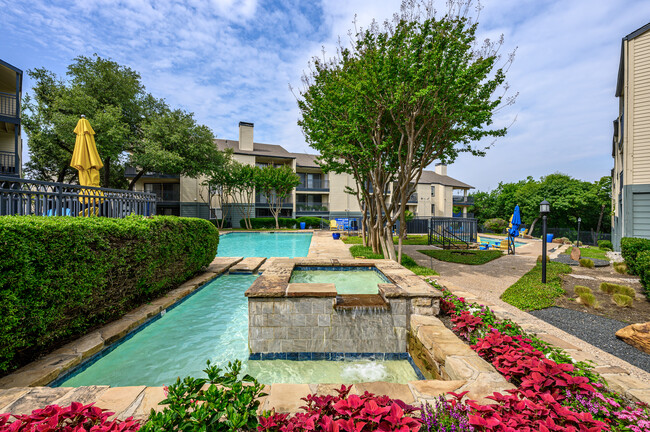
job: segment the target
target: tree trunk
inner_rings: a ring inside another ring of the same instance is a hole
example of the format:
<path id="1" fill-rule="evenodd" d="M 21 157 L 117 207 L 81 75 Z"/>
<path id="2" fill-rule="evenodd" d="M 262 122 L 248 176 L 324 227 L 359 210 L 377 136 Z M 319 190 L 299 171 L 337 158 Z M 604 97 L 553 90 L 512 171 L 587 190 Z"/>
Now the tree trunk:
<path id="1" fill-rule="evenodd" d="M 602 206 L 601 204 L 601 209 L 597 226 L 596 231 L 596 245 L 597 243 L 597 238 L 600 232 L 602 221 L 603 216 L 606 205 L 604 203 Z"/>
<path id="2" fill-rule="evenodd" d="M 104 187 L 109 189 L 110 185 L 110 167 L 111 159 L 110 157 L 106 157 L 104 161 Z"/>
<path id="3" fill-rule="evenodd" d="M 65 179 L 65 176 L 67 172 L 68 167 L 66 166 L 64 166 L 61 170 L 58 175 L 57 180 L 58 183 L 62 183 Z"/>
<path id="4" fill-rule="evenodd" d="M 526 233 L 532 236 L 533 231 L 536 223 L 539 219 L 539 217 L 536 217 L 533 222 L 529 228 Z"/>

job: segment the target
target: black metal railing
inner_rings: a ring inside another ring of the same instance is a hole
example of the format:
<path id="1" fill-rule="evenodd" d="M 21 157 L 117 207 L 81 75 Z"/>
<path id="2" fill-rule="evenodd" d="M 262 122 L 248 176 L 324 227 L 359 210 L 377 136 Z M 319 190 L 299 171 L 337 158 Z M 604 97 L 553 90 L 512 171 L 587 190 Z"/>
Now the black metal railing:
<path id="1" fill-rule="evenodd" d="M 425 218 L 421 219 L 419 218 L 415 218 L 407 222 L 407 234 L 424 234 L 428 233 L 429 224 L 430 220 L 429 218 Z"/>
<path id="2" fill-rule="evenodd" d="M 456 205 L 474 205 L 474 197 L 468 196 L 467 197 L 463 196 L 453 196 L 453 204 Z"/>
<path id="3" fill-rule="evenodd" d="M 0 175 L 13 175 L 17 174 L 16 165 L 15 160 L 16 162 L 16 157 L 15 153 L 11 152 L 0 151 Z"/>
<path id="4" fill-rule="evenodd" d="M 296 189 L 298 191 L 307 191 L 311 190 L 324 191 L 328 191 L 330 187 L 328 179 L 312 179 L 314 180 L 304 182 L 297 186 Z"/>
<path id="5" fill-rule="evenodd" d="M 98 216 L 120 218 L 133 214 L 147 216 L 152 216 L 156 214 L 156 195 L 152 193 L 103 188 L 86 187 L 77 185 L 29 180 L 5 176 L 0 176 L 0 216 L 13 215 L 60 216 Z"/>
<path id="6" fill-rule="evenodd" d="M 314 204 L 310 204 L 302 202 L 297 202 L 296 205 L 296 211 L 301 212 L 327 212 L 329 211 L 328 206 L 326 203 L 320 204 L 316 203 Z"/>
<path id="7" fill-rule="evenodd" d="M 475 243 L 477 240 L 478 224 L 476 219 L 460 218 L 450 218 L 434 217 L 430 219 L 429 234 L 429 245 L 439 245 L 445 249 L 452 248 L 468 248 L 470 243 Z"/>
<path id="8" fill-rule="evenodd" d="M 0 115 L 11 117 L 17 117 L 17 103 L 16 95 L 8 93 L 0 92 Z"/>
<path id="9" fill-rule="evenodd" d="M 267 198 L 264 194 L 256 194 L 255 197 L 255 202 L 256 206 L 268 206 L 269 202 Z M 291 196 L 287 196 L 284 200 L 282 206 L 283 207 L 293 207 L 293 203 L 292 198 Z"/>

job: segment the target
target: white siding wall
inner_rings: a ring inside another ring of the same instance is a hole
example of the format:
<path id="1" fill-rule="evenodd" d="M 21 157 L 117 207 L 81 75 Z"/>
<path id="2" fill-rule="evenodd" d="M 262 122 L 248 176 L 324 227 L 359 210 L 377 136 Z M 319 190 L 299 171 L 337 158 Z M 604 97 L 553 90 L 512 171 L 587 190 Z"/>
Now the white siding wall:
<path id="1" fill-rule="evenodd" d="M 650 31 L 630 41 L 630 74 L 633 90 L 627 94 L 630 99 L 631 117 L 632 147 L 631 151 L 632 169 L 632 178 L 628 179 L 629 184 L 650 184 L 650 178 Z"/>

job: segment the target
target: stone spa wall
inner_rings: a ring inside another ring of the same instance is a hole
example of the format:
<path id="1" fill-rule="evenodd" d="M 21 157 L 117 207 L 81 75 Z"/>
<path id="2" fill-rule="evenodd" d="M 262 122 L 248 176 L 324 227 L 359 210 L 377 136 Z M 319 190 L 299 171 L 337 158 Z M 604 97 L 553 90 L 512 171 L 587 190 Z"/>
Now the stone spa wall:
<path id="1" fill-rule="evenodd" d="M 274 354 L 302 353 L 312 359 L 329 359 L 333 355 L 358 353 L 365 354 L 383 355 L 385 359 L 407 357 L 408 334 L 410 327 L 410 315 L 415 314 L 438 315 L 440 294 L 420 278 L 392 261 L 384 260 L 316 260 L 306 258 L 277 260 L 256 281 L 246 293 L 249 306 L 249 345 L 251 358 L 272 359 Z M 334 284 L 320 283 L 289 283 L 294 266 L 315 266 L 376 267 L 391 283 L 379 284 L 379 294 L 338 296 Z"/>

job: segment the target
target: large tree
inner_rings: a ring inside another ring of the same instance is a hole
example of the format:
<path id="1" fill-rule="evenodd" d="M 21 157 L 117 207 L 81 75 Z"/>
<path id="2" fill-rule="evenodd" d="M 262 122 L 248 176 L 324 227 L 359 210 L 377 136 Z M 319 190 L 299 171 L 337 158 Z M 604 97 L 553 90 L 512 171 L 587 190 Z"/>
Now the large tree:
<path id="1" fill-rule="evenodd" d="M 404 1 L 400 14 L 382 26 L 374 23 L 367 30 L 360 30 L 353 34 L 350 47 L 340 46 L 337 55 L 331 59 L 315 58 L 303 79 L 304 84 L 298 102 L 302 117 L 299 122 L 310 145 L 321 153 L 320 162 L 325 170 L 348 173 L 354 176 L 359 188 L 358 198 L 364 209 L 364 219 L 368 226 L 370 244 L 377 253 L 381 247 L 391 259 L 401 260 L 402 238 L 406 227 L 405 214 L 408 200 L 424 169 L 437 160 L 450 163 L 463 151 L 482 156 L 484 151 L 473 143 L 489 136 L 496 137 L 506 134 L 505 128 L 491 128 L 493 116 L 498 107 L 513 101 L 495 93 L 505 80 L 505 68 L 513 57 L 497 68 L 499 43 L 486 42 L 480 46 L 475 43 L 477 25 L 464 14 L 471 1 L 461 2 L 442 17 L 437 17 L 430 3 Z M 401 230 L 397 257 L 393 248 L 391 228 L 399 218 Z M 392 189 L 392 193 L 386 197 L 387 189 Z"/>
<path id="2" fill-rule="evenodd" d="M 290 165 L 283 165 L 279 167 L 268 165 L 258 171 L 256 179 L 256 191 L 266 197 L 271 213 L 275 219 L 276 229 L 280 229 L 279 222 L 279 216 L 287 197 L 291 195 L 294 188 L 300 184 L 300 177 L 295 173 Z"/>
<path id="3" fill-rule="evenodd" d="M 103 160 L 102 186 L 122 188 L 127 186 L 123 171 L 128 164 L 139 168 L 135 180 L 148 171 L 162 171 L 166 173 L 193 176 L 208 171 L 213 158 L 219 157 L 213 142 L 212 132 L 206 127 L 197 125 L 192 114 L 170 108 L 165 102 L 147 93 L 137 72 L 113 61 L 94 55 L 93 57 L 79 56 L 68 67 L 66 81 L 42 67 L 27 72 L 35 82 L 31 93 L 26 95 L 23 106 L 23 124 L 29 139 L 30 160 L 26 165 L 27 175 L 42 180 L 73 181 L 77 174 L 69 165 L 75 141 L 73 130 L 81 114 L 92 123 L 99 153 Z M 127 185 L 132 190 L 135 181 Z"/>

